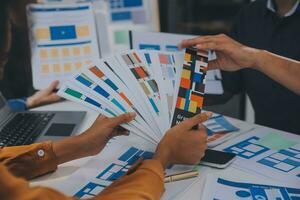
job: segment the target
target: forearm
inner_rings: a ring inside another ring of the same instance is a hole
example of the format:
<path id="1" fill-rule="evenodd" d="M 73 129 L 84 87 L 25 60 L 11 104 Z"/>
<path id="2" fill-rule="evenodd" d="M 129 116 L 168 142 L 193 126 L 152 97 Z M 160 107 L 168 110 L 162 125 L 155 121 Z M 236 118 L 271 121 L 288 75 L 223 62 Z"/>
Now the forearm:
<path id="1" fill-rule="evenodd" d="M 289 89 L 299 95 L 300 95 L 300 62 L 270 53 L 271 52 L 261 50 L 257 52 L 256 58 L 257 62 L 256 60 L 255 68 Z"/>
<path id="2" fill-rule="evenodd" d="M 84 133 L 83 134 L 76 136 L 70 137 L 63 140 L 59 141 L 53 143 L 53 151 L 56 155 L 58 164 L 60 164 L 77 159 L 89 156 L 95 155 L 95 154 L 100 152 L 105 146 L 106 142 L 105 138 L 103 138 L 102 142 L 99 143 L 97 148 L 96 148 L 92 145 L 89 144 L 90 139 L 88 138 L 88 134 Z M 97 152 L 94 151 L 94 149 L 97 149 Z"/>

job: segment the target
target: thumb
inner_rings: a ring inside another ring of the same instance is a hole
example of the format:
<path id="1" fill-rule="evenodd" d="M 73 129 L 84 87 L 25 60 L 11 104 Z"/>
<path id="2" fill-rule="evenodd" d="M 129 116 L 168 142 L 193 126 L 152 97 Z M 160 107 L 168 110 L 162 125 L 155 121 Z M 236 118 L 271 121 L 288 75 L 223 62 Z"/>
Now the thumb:
<path id="1" fill-rule="evenodd" d="M 206 112 L 199 114 L 189 119 L 188 119 L 181 123 L 181 124 L 184 128 L 189 130 L 190 129 L 195 126 L 207 120 L 212 117 L 213 113 L 211 112 Z"/>
<path id="2" fill-rule="evenodd" d="M 109 126 L 112 128 L 116 127 L 124 123 L 127 123 L 131 121 L 135 118 L 136 114 L 132 112 L 133 113 L 129 113 L 123 114 L 113 118 L 110 118 Z"/>

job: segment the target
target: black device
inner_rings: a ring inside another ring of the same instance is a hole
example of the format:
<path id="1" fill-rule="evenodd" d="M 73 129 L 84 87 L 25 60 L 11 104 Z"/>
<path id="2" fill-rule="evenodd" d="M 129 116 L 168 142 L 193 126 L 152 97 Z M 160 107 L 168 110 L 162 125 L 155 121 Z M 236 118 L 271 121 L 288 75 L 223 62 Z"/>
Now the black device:
<path id="1" fill-rule="evenodd" d="M 208 149 L 205 151 L 205 155 L 201 160 L 200 165 L 204 165 L 216 168 L 225 168 L 231 164 L 234 160 L 236 156 L 234 153 L 230 153 L 219 151 L 214 150 L 210 149 Z"/>
<path id="2" fill-rule="evenodd" d="M 0 147 L 26 145 L 31 143 L 44 141 L 51 140 L 59 140 L 69 136 L 73 135 L 78 128 L 86 113 L 82 111 L 35 111 L 13 112 L 9 107 L 6 100 L 0 92 Z"/>

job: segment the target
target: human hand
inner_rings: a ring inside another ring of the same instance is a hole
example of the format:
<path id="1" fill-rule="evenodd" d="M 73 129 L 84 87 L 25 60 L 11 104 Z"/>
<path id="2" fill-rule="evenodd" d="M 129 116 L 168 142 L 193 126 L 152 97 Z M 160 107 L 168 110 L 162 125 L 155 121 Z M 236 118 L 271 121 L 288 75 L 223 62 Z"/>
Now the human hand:
<path id="1" fill-rule="evenodd" d="M 257 56 L 255 56 L 260 50 L 248 47 L 241 44 L 227 36 L 223 34 L 213 36 L 207 36 L 199 37 L 192 39 L 184 40 L 179 44 L 179 48 L 185 48 L 191 46 L 196 46 L 197 49 L 202 50 L 212 50 L 216 51 L 217 59 L 209 62 L 209 69 L 219 69 L 227 71 L 236 71 L 248 67 L 252 67 L 256 66 L 257 60 Z"/>
<path id="2" fill-rule="evenodd" d="M 92 156 L 93 155 L 97 154 L 104 148 L 108 141 L 114 137 L 124 135 L 129 135 L 129 131 L 125 129 L 120 126 L 121 124 L 130 122 L 131 121 L 135 118 L 136 114 L 134 113 L 128 113 L 113 118 L 109 118 L 102 115 L 99 115 L 95 121 L 89 129 L 82 134 L 80 135 L 82 143 L 83 142 L 85 146 L 89 146 L 89 152 Z"/>
<path id="3" fill-rule="evenodd" d="M 59 83 L 59 81 L 55 81 L 51 83 L 48 88 L 45 89 L 37 92 L 33 95 L 27 98 L 27 106 L 28 108 L 32 108 L 43 105 L 51 103 L 57 102 L 61 99 L 54 91 L 57 87 Z"/>
<path id="4" fill-rule="evenodd" d="M 206 130 L 204 126 L 199 124 L 209 119 L 213 114 L 209 112 L 205 112 L 194 117 L 186 120 L 168 130 L 158 146 L 155 153 L 154 158 L 160 162 L 165 169 L 170 165 L 175 164 L 197 164 L 202 158 L 207 147 L 207 135 Z M 198 124 L 198 130 L 194 130 L 191 128 Z"/>
<path id="5" fill-rule="evenodd" d="M 79 135 L 71 137 L 68 137 L 62 140 L 57 141 L 53 143 L 53 150 L 57 158 L 57 162 L 60 164 L 76 159 L 84 157 L 91 156 L 98 154 L 106 145 L 108 141 L 112 138 L 116 136 L 123 135 L 128 135 L 129 133 L 128 131 L 120 127 L 121 124 L 129 122 L 135 118 L 135 113 L 128 113 L 112 118 L 108 118 L 104 116 L 100 115 L 95 121 L 92 126 L 83 133 Z"/>

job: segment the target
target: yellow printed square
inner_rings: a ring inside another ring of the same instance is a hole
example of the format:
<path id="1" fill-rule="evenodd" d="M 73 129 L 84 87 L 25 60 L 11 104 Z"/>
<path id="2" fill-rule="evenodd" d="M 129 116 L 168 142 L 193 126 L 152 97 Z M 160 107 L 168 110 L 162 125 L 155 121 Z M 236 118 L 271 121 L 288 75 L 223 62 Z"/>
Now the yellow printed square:
<path id="1" fill-rule="evenodd" d="M 70 56 L 70 53 L 68 48 L 63 48 L 62 51 L 63 56 L 66 57 Z"/>
<path id="2" fill-rule="evenodd" d="M 88 46 L 84 46 L 84 54 L 87 55 L 91 55 L 92 49 L 91 51 L 91 47 L 89 44 Z"/>
<path id="3" fill-rule="evenodd" d="M 84 64 L 88 65 L 92 64 L 92 61 L 89 60 L 84 62 L 86 63 Z"/>
<path id="4" fill-rule="evenodd" d="M 180 109 L 184 110 L 185 106 L 185 102 L 187 101 L 183 98 L 181 98 L 180 107 Z"/>
<path id="5" fill-rule="evenodd" d="M 75 63 L 76 69 L 80 69 L 82 67 L 82 63 L 81 62 L 77 62 Z"/>
<path id="6" fill-rule="evenodd" d="M 190 80 L 191 78 L 191 71 L 184 69 L 182 71 L 182 78 L 184 78 Z"/>
<path id="7" fill-rule="evenodd" d="M 193 101 L 190 101 L 189 106 L 189 112 L 196 113 L 197 109 L 197 102 Z"/>
<path id="8" fill-rule="evenodd" d="M 64 72 L 71 72 L 71 63 L 65 63 L 64 66 Z"/>
<path id="9" fill-rule="evenodd" d="M 41 68 L 42 75 L 43 74 L 48 74 L 49 72 L 49 65 L 47 64 L 43 64 Z"/>
<path id="10" fill-rule="evenodd" d="M 85 37 L 90 35 L 89 30 L 89 26 L 85 25 L 87 26 L 81 26 L 77 27 L 77 36 L 80 37 Z"/>
<path id="11" fill-rule="evenodd" d="M 51 49 L 51 55 L 54 59 L 55 58 L 59 57 L 59 53 L 58 49 L 54 48 L 55 49 Z"/>
<path id="12" fill-rule="evenodd" d="M 80 56 L 80 47 L 74 47 L 73 50 L 73 55 L 76 56 Z"/>
<path id="13" fill-rule="evenodd" d="M 50 37 L 50 33 L 48 28 L 38 28 L 40 29 L 36 29 L 35 34 L 37 39 L 42 39 L 40 40 L 45 39 L 49 39 Z"/>
<path id="14" fill-rule="evenodd" d="M 184 57 L 185 61 L 189 62 L 187 61 L 191 61 L 191 54 L 186 53 L 185 55 L 185 59 Z"/>
<path id="15" fill-rule="evenodd" d="M 45 59 L 48 57 L 48 53 L 47 49 L 42 49 L 39 51 L 40 57 L 40 58 Z"/>
<path id="16" fill-rule="evenodd" d="M 59 73 L 61 71 L 61 67 L 60 64 L 54 64 L 53 67 L 53 72 L 55 73 Z"/>

